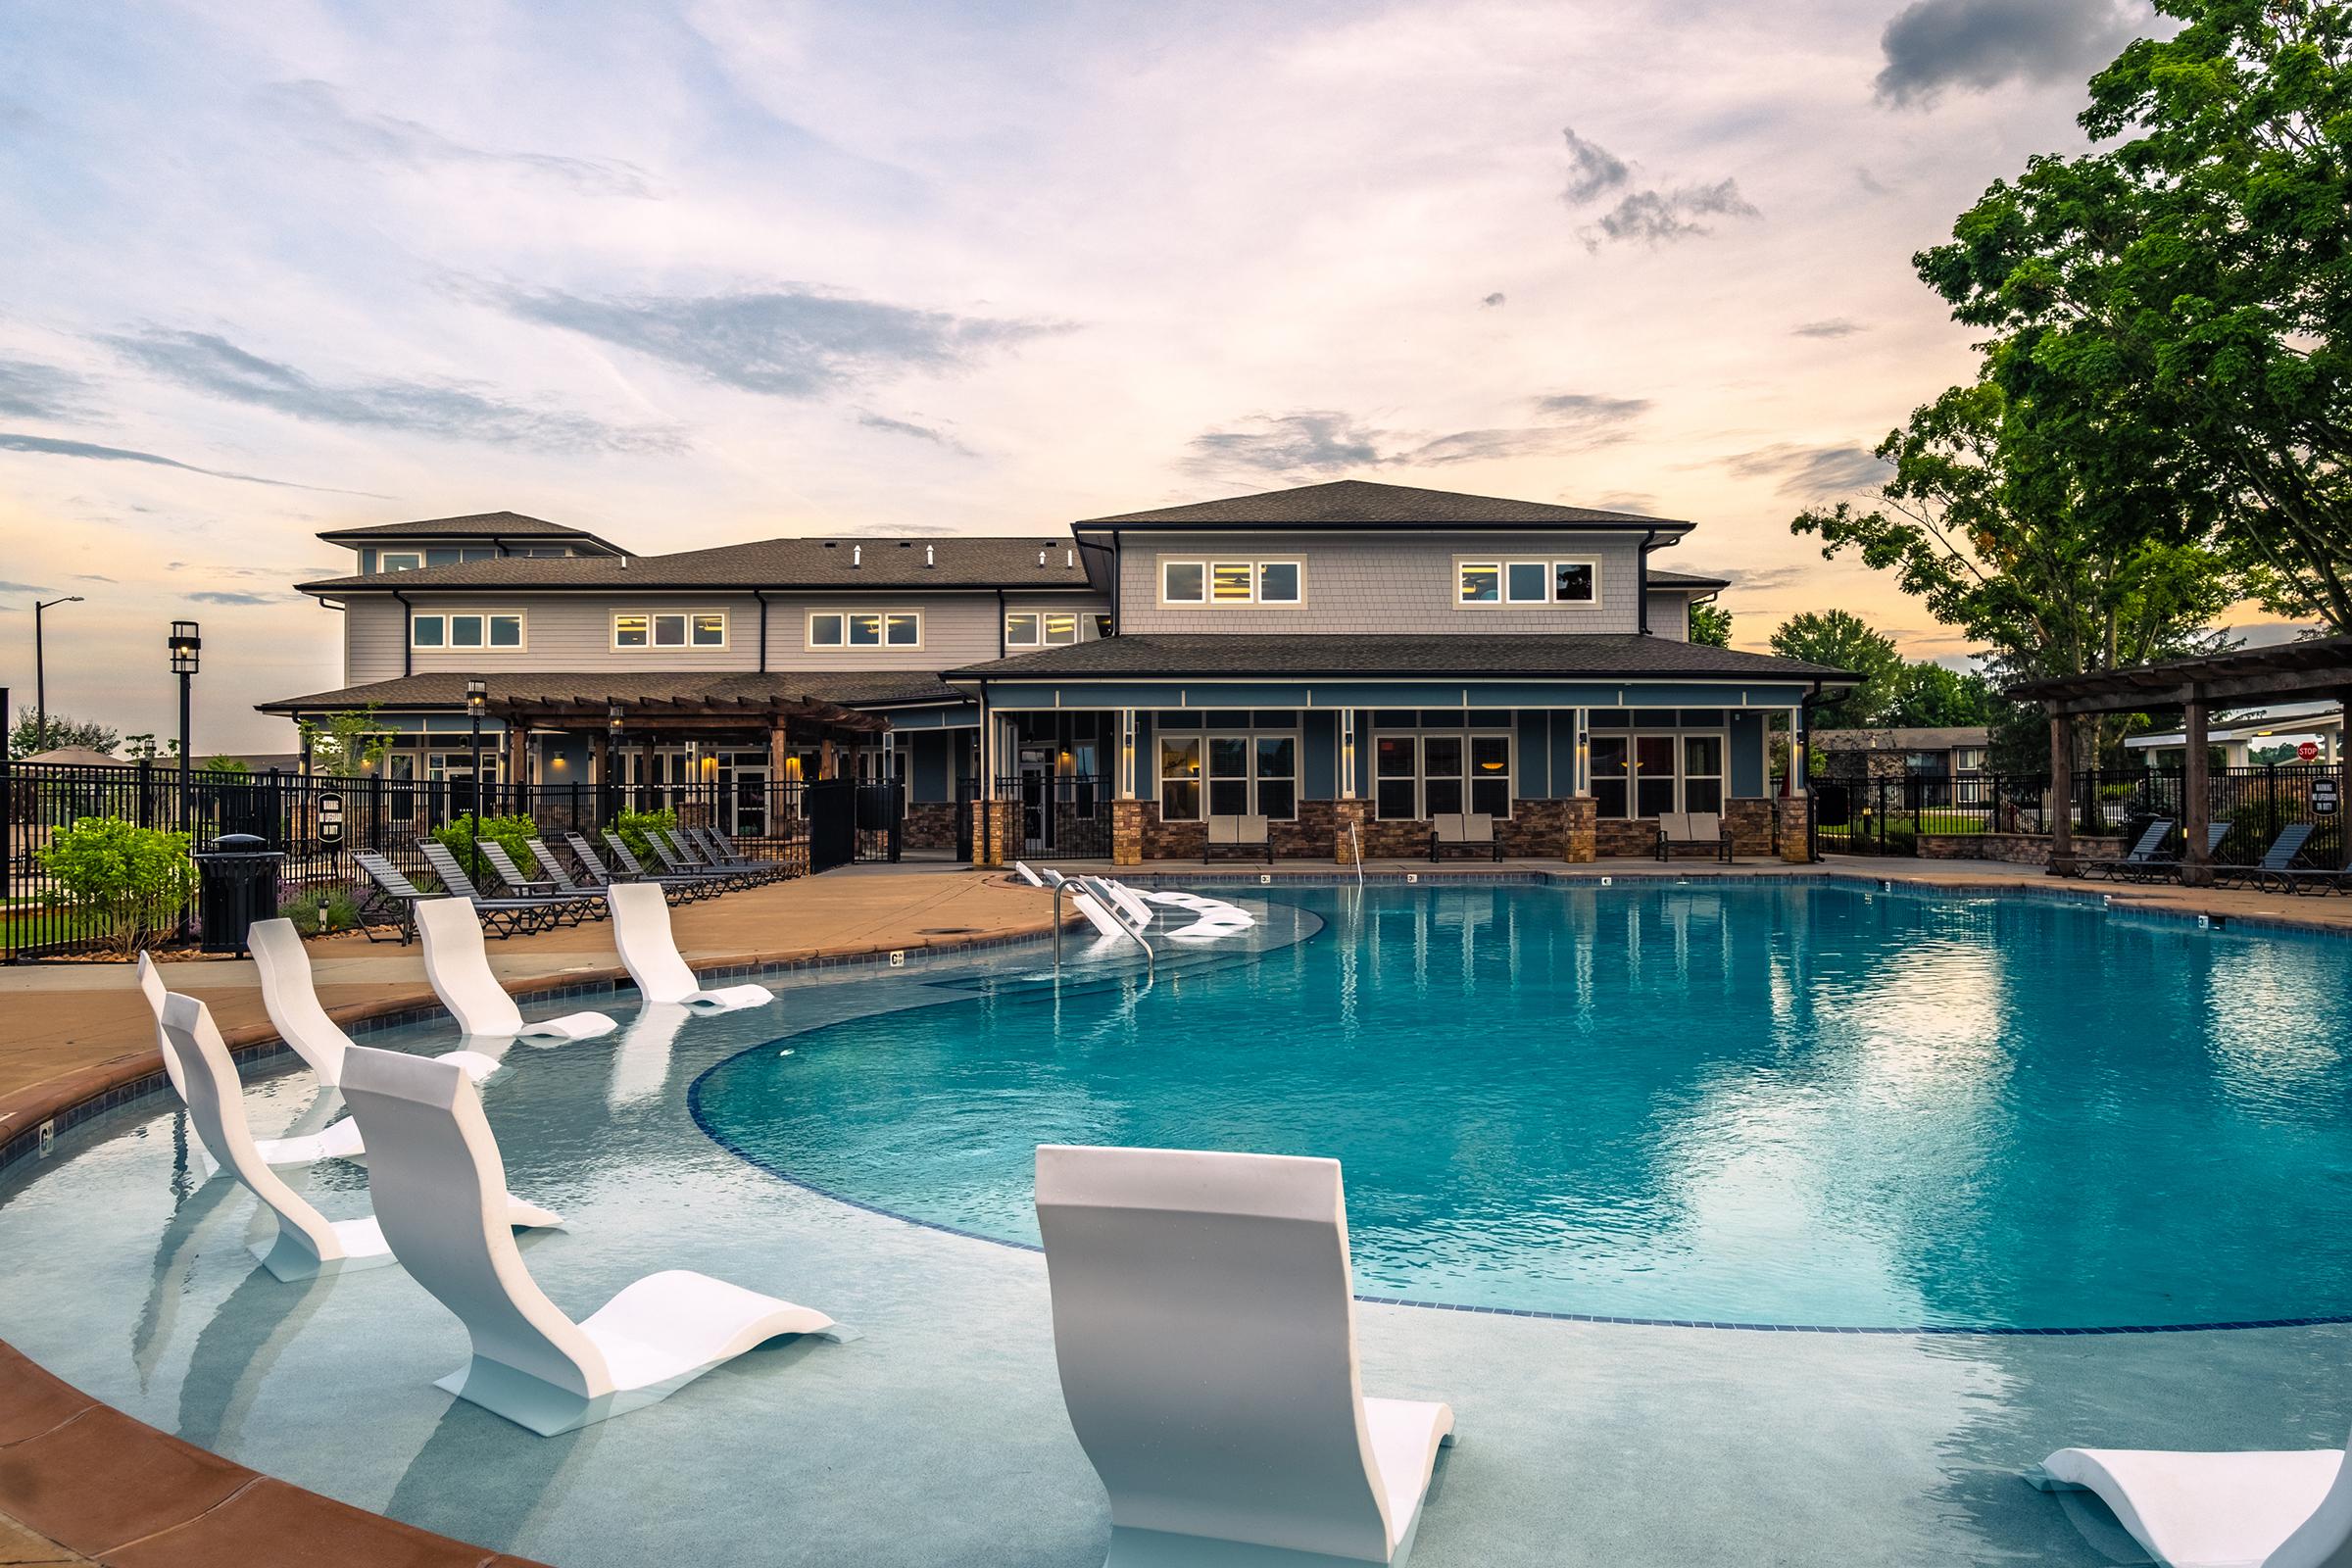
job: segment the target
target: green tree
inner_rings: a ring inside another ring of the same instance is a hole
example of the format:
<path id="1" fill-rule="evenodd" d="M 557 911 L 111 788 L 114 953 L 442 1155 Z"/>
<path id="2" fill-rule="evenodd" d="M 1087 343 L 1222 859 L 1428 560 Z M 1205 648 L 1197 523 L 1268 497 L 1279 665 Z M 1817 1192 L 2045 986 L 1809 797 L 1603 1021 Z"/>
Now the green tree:
<path id="1" fill-rule="evenodd" d="M 112 754 L 120 737 L 116 730 L 95 721 L 78 720 L 53 711 L 48 715 L 46 732 L 42 728 L 37 710 L 21 707 L 9 733 L 9 751 L 12 758 L 20 759 L 58 749 L 80 748 Z"/>
<path id="2" fill-rule="evenodd" d="M 207 774 L 224 776 L 249 776 L 253 770 L 251 764 L 243 759 L 225 755 L 215 755 L 205 759 L 199 770 Z"/>
<path id="3" fill-rule="evenodd" d="M 1690 608 L 1689 635 L 1691 643 L 1729 649 L 1733 623 L 1733 613 L 1718 605 L 1694 602 Z"/>
<path id="4" fill-rule="evenodd" d="M 156 760 L 176 758 L 178 751 L 177 739 L 168 739 L 159 744 L 157 736 L 151 732 L 142 732 L 123 737 L 123 753 L 132 760 Z"/>
<path id="5" fill-rule="evenodd" d="M 376 718 L 378 705 L 371 704 L 363 709 L 344 710 L 297 721 L 302 745 L 310 755 L 314 771 L 332 776 L 353 776 L 381 763 L 393 745 L 393 737 Z"/>
<path id="6" fill-rule="evenodd" d="M 1867 728 L 1879 723 L 1891 682 L 1904 663 L 1892 641 L 1844 609 L 1804 612 L 1790 616 L 1770 635 L 1770 648 L 1782 657 L 1843 669 L 1861 677 L 1860 683 L 1839 697 L 1825 698 L 1814 706 L 1811 722 L 1814 729 Z"/>
<path id="7" fill-rule="evenodd" d="M 82 817 L 56 833 L 36 857 L 54 884 L 49 899 L 100 920 L 124 958 L 131 956 L 142 940 L 160 937 L 174 926 L 195 886 L 187 834 L 140 827 L 116 817 Z"/>
<path id="8" fill-rule="evenodd" d="M 1881 715 L 1881 723 L 1893 727 L 1954 727 L 1991 724 L 1999 698 L 1989 682 L 1981 672 L 1959 673 L 1931 661 L 1906 662 L 1889 682 L 1886 705 Z"/>
<path id="9" fill-rule="evenodd" d="M 1986 376 L 2016 405 L 2034 406 L 2036 425 L 2066 447 L 2129 454 L 2140 489 L 2166 493 L 2165 520 L 2209 524 L 2230 563 L 2275 613 L 2323 618 L 2335 632 L 2352 634 L 2352 202 L 2346 200 L 2352 134 L 2352 10 L 2335 0 L 2156 0 L 2156 10 L 2184 24 L 2170 38 L 2136 40 L 2093 79 L 2082 123 L 2099 147 L 2078 158 L 2036 157 L 2015 182 L 1997 182 L 1955 225 L 1953 241 L 1917 257 L 1920 274 L 1951 304 L 1958 321 L 1988 331 Z"/>

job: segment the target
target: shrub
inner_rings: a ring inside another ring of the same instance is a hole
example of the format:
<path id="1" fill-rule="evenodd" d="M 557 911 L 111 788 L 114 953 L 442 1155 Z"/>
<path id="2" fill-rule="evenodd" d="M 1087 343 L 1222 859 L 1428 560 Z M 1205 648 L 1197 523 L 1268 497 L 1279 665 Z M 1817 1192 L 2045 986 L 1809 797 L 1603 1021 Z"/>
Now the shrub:
<path id="1" fill-rule="evenodd" d="M 655 850 L 645 835 L 646 828 L 658 828 L 665 831 L 672 830 L 678 825 L 674 810 L 663 809 L 655 811 L 621 811 L 614 819 L 612 826 L 640 861 L 658 868 L 660 863 Z"/>
<path id="2" fill-rule="evenodd" d="M 349 889 L 337 887 L 310 889 L 281 906 L 279 914 L 292 922 L 300 934 L 307 938 L 355 928 L 358 923 L 358 903 Z"/>
<path id="3" fill-rule="evenodd" d="M 501 845 L 527 878 L 536 873 L 536 862 L 526 844 L 528 839 L 538 834 L 538 824 L 528 815 L 482 816 L 479 820 L 481 838 Z M 476 883 L 492 874 L 492 869 L 475 846 L 473 817 L 467 814 L 434 829 L 434 838 L 449 848 Z"/>
<path id="4" fill-rule="evenodd" d="M 1890 856 L 1907 857 L 1916 857 L 1918 853 L 1917 831 L 1910 825 L 1896 826 L 1890 824 L 1885 828 L 1884 842 L 1885 853 Z"/>
<path id="5" fill-rule="evenodd" d="M 140 827 L 118 817 L 83 816 L 60 831 L 37 855 L 42 867 L 57 884 L 50 901 L 85 911 L 99 920 L 123 957 L 128 958 L 146 938 L 172 930 L 195 888 L 188 834 Z"/>

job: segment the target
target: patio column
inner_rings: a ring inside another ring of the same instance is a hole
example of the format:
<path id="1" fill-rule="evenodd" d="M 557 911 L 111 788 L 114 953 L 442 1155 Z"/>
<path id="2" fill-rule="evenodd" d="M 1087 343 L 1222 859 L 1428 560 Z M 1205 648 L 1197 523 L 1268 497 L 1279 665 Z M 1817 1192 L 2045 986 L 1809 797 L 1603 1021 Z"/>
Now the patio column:
<path id="1" fill-rule="evenodd" d="M 820 780 L 831 780 L 837 776 L 838 761 L 835 743 L 829 736 L 819 741 L 819 760 L 818 771 Z"/>
<path id="2" fill-rule="evenodd" d="M 2183 839 L 2180 878 L 2183 886 L 2207 886 L 2211 883 L 2210 856 L 2206 848 L 2211 810 L 2208 706 L 2200 690 L 2194 691 L 2184 707 Z"/>
<path id="3" fill-rule="evenodd" d="M 2071 715 L 2053 711 L 2051 715 L 2051 765 L 2049 786 L 2051 838 L 2049 874 L 2061 876 L 2073 874 L 2073 720 Z"/>
<path id="4" fill-rule="evenodd" d="M 1572 739 L 1562 852 L 1563 860 L 1570 863 L 1592 863 L 1597 859 L 1597 803 L 1592 792 L 1590 721 L 1590 708 L 1579 707 L 1569 710 L 1572 729 Z"/>
<path id="5" fill-rule="evenodd" d="M 1136 714 L 1133 709 L 1121 709 L 1116 713 L 1115 799 L 1126 802 L 1136 799 L 1137 759 L 1136 754 Z"/>
<path id="6" fill-rule="evenodd" d="M 526 790 L 531 782 L 529 775 L 529 735 L 527 727 L 511 716 L 508 720 L 508 778 L 511 786 Z"/>
<path id="7" fill-rule="evenodd" d="M 1339 784 L 1338 798 L 1343 801 L 1356 800 L 1357 710 L 1351 708 L 1338 710 L 1340 742 L 1338 759 Z"/>

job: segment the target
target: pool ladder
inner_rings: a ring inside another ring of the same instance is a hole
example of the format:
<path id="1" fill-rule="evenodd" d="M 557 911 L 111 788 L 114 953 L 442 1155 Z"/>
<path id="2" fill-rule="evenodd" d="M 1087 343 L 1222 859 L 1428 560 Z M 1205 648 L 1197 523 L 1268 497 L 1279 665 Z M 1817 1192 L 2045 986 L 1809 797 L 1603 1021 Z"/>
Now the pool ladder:
<path id="1" fill-rule="evenodd" d="M 1359 891 L 1364 887 L 1363 853 L 1361 847 L 1359 826 L 1352 818 L 1348 823 L 1354 865 L 1357 875 Z"/>
<path id="2" fill-rule="evenodd" d="M 1061 902 L 1062 893 L 1067 890 L 1075 896 L 1089 892 L 1077 879 L 1057 876 L 1052 887 L 1054 906 L 1052 921 L 1055 979 L 1058 984 L 1062 967 L 1063 919 Z M 1126 912 L 1115 900 L 1103 895 L 1096 896 L 1119 928 L 1145 952 L 1147 957 L 1148 985 L 1155 981 L 1155 951 L 1138 928 L 1132 925 Z"/>

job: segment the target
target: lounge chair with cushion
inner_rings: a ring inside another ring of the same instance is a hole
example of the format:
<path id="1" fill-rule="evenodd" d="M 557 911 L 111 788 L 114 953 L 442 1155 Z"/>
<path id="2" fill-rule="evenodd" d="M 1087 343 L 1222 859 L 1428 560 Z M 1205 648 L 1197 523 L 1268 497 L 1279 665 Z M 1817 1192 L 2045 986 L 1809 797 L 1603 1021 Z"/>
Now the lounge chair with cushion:
<path id="1" fill-rule="evenodd" d="M 246 1122 L 241 1085 L 232 1061 L 202 1003 L 173 993 L 166 1001 L 163 1031 L 184 1066 L 189 1118 L 212 1158 L 257 1198 L 278 1222 L 276 1237 L 250 1250 L 279 1281 L 305 1280 L 321 1274 L 385 1265 L 395 1260 L 375 1218 L 330 1221 L 278 1178 L 260 1152 Z M 495 1192 L 495 1207 L 487 1208 L 506 1226 L 543 1227 L 561 1224 L 560 1215 L 508 1197 L 502 1180 Z M 459 1066 L 404 1057 L 438 1069 L 464 1082 Z"/>
<path id="2" fill-rule="evenodd" d="M 1269 864 L 1273 862 L 1269 818 L 1261 814 L 1212 815 L 1208 818 L 1203 857 L 1204 864 L 1221 852 L 1237 852 L 1262 858 Z"/>
<path id="3" fill-rule="evenodd" d="M 1718 812 L 1704 811 L 1659 812 L 1656 857 L 1661 861 L 1671 861 L 1675 850 L 1683 848 L 1705 848 L 1727 864 L 1732 862 L 1732 838 Z"/>
<path id="4" fill-rule="evenodd" d="M 1445 853 L 1462 853 L 1487 856 L 1498 862 L 1503 857 L 1494 830 L 1494 816 L 1489 812 L 1432 813 L 1430 858 L 1434 864 Z"/>
<path id="5" fill-rule="evenodd" d="M 2157 1561 L 2178 1568 L 2330 1568 L 2352 1560 L 2352 1471 L 2345 1447 L 2310 1450 L 2214 1452 L 2068 1448 L 2051 1453 L 2027 1480 L 2044 1491 L 2089 1491 L 2105 1502 L 2117 1520 Z"/>
<path id="6" fill-rule="evenodd" d="M 1403 1564 L 1414 1541 L 1439 1448 L 1452 1442 L 1453 1412 L 1444 1403 L 1366 1398 L 1360 1393 L 1341 1168 L 1335 1160 L 1240 1153 L 1043 1146 L 1037 1151 L 1036 1207 L 1047 1259 L 1055 1350 L 1065 1404 L 1078 1440 L 1110 1495 L 1110 1565 Z"/>
<path id="7" fill-rule="evenodd" d="M 369 1177 L 377 1223 L 407 1271 L 466 1325 L 473 1350 L 468 1364 L 436 1386 L 547 1437 L 659 1401 L 710 1369 L 781 1335 L 814 1334 L 837 1341 L 855 1337 L 823 1313 L 694 1272 L 669 1269 L 627 1286 L 590 1317 L 575 1323 L 538 1288 L 499 1212 L 506 1182 L 502 1158 L 472 1084 L 452 1064 L 359 1047 L 351 1053 L 343 1092 L 381 1152 Z"/>
<path id="8" fill-rule="evenodd" d="M 2144 875 L 2171 862 L 2161 853 L 2175 826 L 2170 819 L 2157 819 L 2148 825 L 2138 840 L 2122 859 L 2085 860 L 2081 868 L 2084 876 L 2104 876 L 2119 880 Z"/>
<path id="9" fill-rule="evenodd" d="M 2265 873 L 2288 871 L 2303 853 L 2315 827 L 2312 822 L 2295 822 L 2281 829 L 2260 860 L 2253 863 L 2217 863 L 2212 867 L 2217 887 L 2235 883 L 2259 883 Z"/>
<path id="10" fill-rule="evenodd" d="M 552 897 L 538 895 L 493 898 L 480 891 L 449 847 L 429 838 L 418 845 L 433 872 L 450 895 L 466 900 L 480 909 L 494 908 L 535 910 L 541 929 L 552 929 L 558 922 L 576 926 L 597 910 L 596 901 L 583 898 Z"/>
<path id="11" fill-rule="evenodd" d="M 279 918 L 254 922 L 247 939 L 259 976 L 266 1009 L 281 1040 L 309 1065 L 323 1085 L 338 1086 L 344 1057 L 352 1044 L 347 1034 L 328 1016 L 317 993 L 310 958 L 302 937 L 290 920 Z M 477 1082 L 496 1072 L 501 1064 L 497 1058 L 478 1052 L 464 1050 L 442 1054 L 439 1059 L 454 1060 Z"/>
<path id="12" fill-rule="evenodd" d="M 682 1004 L 706 1011 L 721 1011 L 774 1002 L 774 994 L 766 987 L 749 983 L 715 989 L 704 989 L 676 947 L 672 934 L 667 905 L 660 889 L 646 884 L 618 884 L 608 890 L 616 949 L 626 969 L 647 1003 Z"/>
<path id="13" fill-rule="evenodd" d="M 423 901 L 415 907 L 426 977 L 437 997 L 456 1018 L 464 1034 L 470 1037 L 582 1040 L 610 1033 L 616 1025 L 604 1013 L 586 1011 L 526 1023 L 514 1000 L 498 982 L 489 964 L 481 922 L 466 900 L 450 898 Z"/>
<path id="14" fill-rule="evenodd" d="M 260 1159 L 269 1166 L 306 1164 L 328 1158 L 364 1160 L 366 1152 L 358 1123 L 346 1118 L 331 1123 L 318 1133 L 251 1140 Z M 188 1070 L 181 1053 L 165 1027 L 166 1012 L 171 996 L 158 967 L 144 951 L 136 960 L 136 978 L 156 1024 L 158 1044 L 169 1083 L 184 1104 L 189 1099 Z M 228 1054 L 208 1009 L 200 1007 L 191 1026 L 205 1040 L 219 1045 L 223 1055 Z"/>

